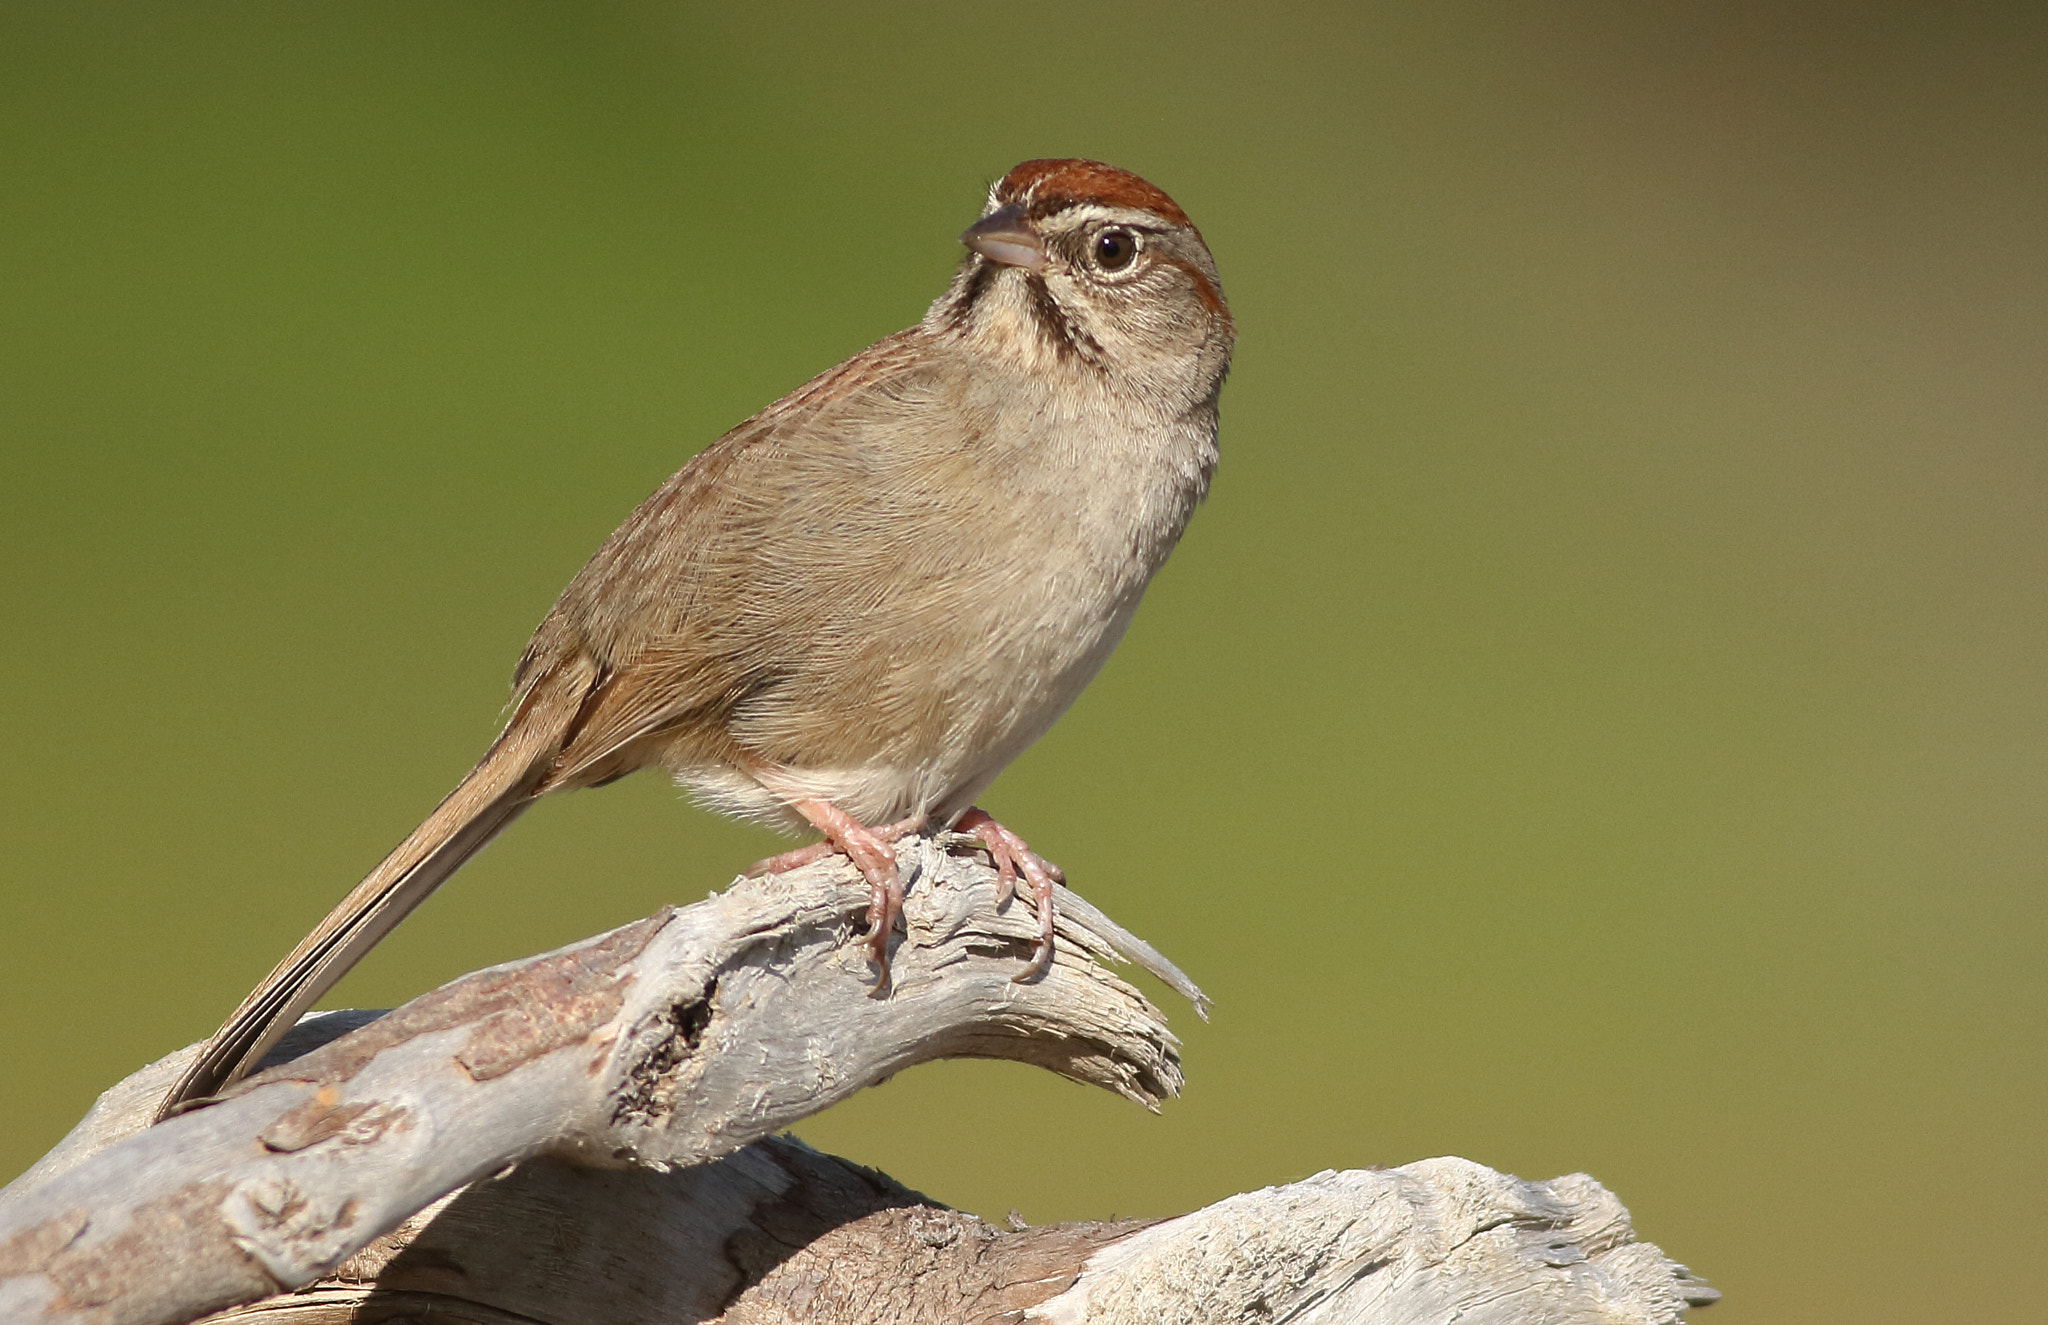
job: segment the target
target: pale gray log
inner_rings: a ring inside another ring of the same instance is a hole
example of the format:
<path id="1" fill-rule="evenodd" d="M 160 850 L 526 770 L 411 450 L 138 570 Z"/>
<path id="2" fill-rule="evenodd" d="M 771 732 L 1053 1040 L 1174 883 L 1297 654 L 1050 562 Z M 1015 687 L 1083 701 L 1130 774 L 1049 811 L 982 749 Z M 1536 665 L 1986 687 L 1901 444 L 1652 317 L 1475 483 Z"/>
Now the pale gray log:
<path id="1" fill-rule="evenodd" d="M 1651 1244 L 1637 1242 L 1622 1204 L 1586 1174 L 1532 1183 L 1448 1156 L 1384 1170 L 1326 1172 L 1296 1184 L 1233 1196 L 1200 1211 L 1136 1232 L 1093 1255 L 1072 1287 L 1036 1307 L 1022 1318 L 1038 1325 L 1284 1321 L 1294 1325 L 1644 1325 L 1678 1323 L 1687 1307 L 1710 1304 L 1719 1296 Z"/>
<path id="2" fill-rule="evenodd" d="M 929 1203 L 880 1176 L 780 1137 L 762 1141 L 716 1163 L 668 1174 L 578 1169 L 551 1159 L 534 1160 L 437 1205 L 306 1292 L 233 1309 L 207 1325 L 348 1325 L 365 1319 L 563 1325 L 690 1322 L 694 1325 L 1154 1325 L 1237 1325 L 1241 1322 L 1503 1325 L 1670 1325 L 1713 1294 L 1650 1245 L 1635 1241 L 1618 1201 L 1583 1175 L 1532 1184 L 1456 1159 L 1427 1160 L 1390 1170 L 1326 1173 L 1290 1186 L 1243 1194 L 1181 1219 L 1003 1229 Z"/>
<path id="3" fill-rule="evenodd" d="M 583 944 L 467 976 L 296 1060 L 254 1076 L 217 1103 L 128 1136 L 107 1113 L 150 1092 L 129 1081 L 47 1161 L 0 1193 L 0 1319 L 121 1325 L 174 1321 L 311 1282 L 440 1197 L 518 1160 L 551 1153 L 587 1166 L 679 1167 L 712 1161 L 915 1063 L 943 1057 L 998 1057 L 1033 1063 L 1150 1106 L 1179 1089 L 1178 1045 L 1153 1007 L 1094 960 L 1112 955 L 1111 939 L 1080 924 L 1077 905 L 1061 913 L 1058 958 L 1043 980 L 1016 984 L 1035 931 L 1026 904 L 996 909 L 993 872 L 924 838 L 903 848 L 911 892 L 890 989 L 878 992 L 858 936 L 867 894 L 842 859 L 735 886 L 683 911 L 667 911 Z M 179 1065 L 175 1057 L 146 1071 L 167 1084 Z"/>
<path id="4" fill-rule="evenodd" d="M 263 1298 L 208 1320 L 297 1325 L 408 1319 L 507 1325 L 938 1323 L 1393 1322 L 1670 1322 L 1715 1295 L 1632 1234 L 1619 1202 L 1583 1175 L 1531 1184 L 1452 1158 L 1316 1179 L 1235 1197 L 1180 1219 L 1003 1230 L 927 1202 L 884 1177 L 778 1137 L 700 1162 L 905 1064 L 960 1049 L 1037 1061 L 1149 1103 L 1178 1086 L 1173 1041 L 1142 998 L 1082 958 L 1105 951 L 1093 910 L 1062 894 L 1062 960 L 1042 987 L 1010 984 L 1032 930 L 1020 907 L 998 917 L 987 871 L 921 845 L 896 990 L 875 1000 L 847 958 L 863 894 L 823 869 L 760 883 L 547 957 L 477 974 L 243 1088 L 231 1101 L 128 1140 L 183 1060 L 177 1054 L 113 1088 L 66 1142 L 0 1196 L 0 1319 L 189 1320 L 224 1281 L 271 1292 L 285 1243 L 294 1274 L 356 1246 L 305 1291 Z M 365 1242 L 364 1232 L 418 1196 L 388 1199 L 376 1185 L 426 1186 L 397 1167 L 466 1172 L 473 1180 Z M 279 1054 L 303 1054 L 376 1015 L 338 1012 L 302 1024 Z M 465 1131 L 522 1141 L 523 1163 L 481 1162 Z M 234 1109 L 243 1119 L 209 1144 L 194 1125 Z M 590 1011 L 610 990 L 619 1006 L 592 1030 Z"/>

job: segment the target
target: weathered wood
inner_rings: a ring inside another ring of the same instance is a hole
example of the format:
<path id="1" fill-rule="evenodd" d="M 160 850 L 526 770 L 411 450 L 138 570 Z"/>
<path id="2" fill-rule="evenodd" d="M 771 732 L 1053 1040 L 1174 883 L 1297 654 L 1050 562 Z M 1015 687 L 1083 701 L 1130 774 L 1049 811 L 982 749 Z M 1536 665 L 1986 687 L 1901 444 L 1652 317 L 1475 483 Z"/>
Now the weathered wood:
<path id="1" fill-rule="evenodd" d="M 932 1204 L 879 1175 L 768 1134 L 908 1065 L 950 1055 L 1030 1061 L 1152 1106 L 1179 1087 L 1176 1044 L 1155 1008 L 1097 963 L 1119 947 L 1200 1002 L 1186 977 L 1071 894 L 1060 895 L 1059 959 L 1043 981 L 1014 984 L 1035 930 L 1021 905 L 999 910 L 991 871 L 925 840 L 903 849 L 913 871 L 892 988 L 878 992 L 857 937 L 866 889 L 834 862 L 758 881 L 552 954 L 469 975 L 390 1014 L 338 1013 L 307 1019 L 278 1050 L 274 1065 L 211 1106 L 142 1130 L 190 1049 L 118 1084 L 53 1153 L 0 1194 L 0 1320 L 118 1323 L 211 1320 L 293 1325 L 400 1319 L 565 1325 L 625 1322 L 1334 1321 L 1669 1321 L 1711 1294 L 1631 1234 L 1621 1205 L 1586 1177 L 1527 1184 L 1458 1159 L 1318 1178 L 1233 1198 L 1178 1220 L 1006 1230 Z"/>
<path id="2" fill-rule="evenodd" d="M 930 1203 L 880 1176 L 778 1136 L 685 1172 L 593 1171 L 542 1158 L 467 1189 L 416 1218 L 307 1291 L 210 1316 L 208 1325 L 342 1325 L 369 1320 L 433 1320 L 439 1325 L 702 1323 L 706 1325 L 1083 1325 L 1235 1325 L 1250 1321 L 1370 1325 L 1645 1325 L 1672 1322 L 1715 1295 L 1632 1234 L 1620 1203 L 1583 1175 L 1530 1184 L 1458 1159 L 1433 1159 L 1395 1169 L 1322 1174 L 1301 1183 L 1237 1196 L 1180 1219 L 1004 1229 Z"/>
<path id="3" fill-rule="evenodd" d="M 857 935 L 867 896 L 841 861 L 739 884 L 693 907 L 665 912 L 568 949 L 469 975 L 234 1089 L 220 1102 L 139 1132 L 98 1119 L 0 1196 L 0 1317 L 10 1321 L 171 1322 L 312 1281 L 444 1194 L 518 1160 L 551 1153 L 588 1166 L 684 1166 L 719 1158 L 903 1068 L 938 1057 L 998 1057 L 1030 1062 L 1152 1106 L 1179 1087 L 1175 1042 L 1155 1009 L 1096 963 L 1112 940 L 1081 922 L 1090 908 L 1069 905 L 1058 933 L 1063 955 L 1041 981 L 1013 983 L 1031 948 L 1033 923 L 1020 903 L 998 911 L 990 871 L 924 838 L 903 846 L 914 898 L 888 990 L 878 991 Z M 146 1071 L 167 1084 L 180 1065 L 176 1057 Z"/>

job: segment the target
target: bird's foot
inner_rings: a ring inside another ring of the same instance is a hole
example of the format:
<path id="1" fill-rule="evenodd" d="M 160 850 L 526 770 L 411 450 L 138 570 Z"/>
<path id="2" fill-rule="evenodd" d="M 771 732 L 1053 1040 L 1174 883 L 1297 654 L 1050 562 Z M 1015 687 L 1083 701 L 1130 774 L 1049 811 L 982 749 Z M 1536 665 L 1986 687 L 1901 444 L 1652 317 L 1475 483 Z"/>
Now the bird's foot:
<path id="1" fill-rule="evenodd" d="M 869 828 L 828 801 L 805 798 L 790 803 L 826 840 L 758 861 L 745 871 L 749 876 L 785 872 L 838 853 L 848 856 L 870 887 L 868 946 L 886 984 L 889 975 L 888 940 L 902 909 L 903 889 L 891 842 L 923 825 L 923 816 L 915 816 L 878 828 Z"/>
<path id="2" fill-rule="evenodd" d="M 1029 885 L 1040 930 L 1029 967 L 1013 979 L 1021 982 L 1041 977 L 1050 966 L 1053 954 L 1054 924 L 1053 884 L 1065 881 L 1062 871 L 1030 850 L 1024 840 L 978 807 L 970 807 L 955 824 L 955 831 L 973 836 L 987 849 L 998 874 L 998 906 L 1005 905 L 1015 893 L 1020 874 Z"/>

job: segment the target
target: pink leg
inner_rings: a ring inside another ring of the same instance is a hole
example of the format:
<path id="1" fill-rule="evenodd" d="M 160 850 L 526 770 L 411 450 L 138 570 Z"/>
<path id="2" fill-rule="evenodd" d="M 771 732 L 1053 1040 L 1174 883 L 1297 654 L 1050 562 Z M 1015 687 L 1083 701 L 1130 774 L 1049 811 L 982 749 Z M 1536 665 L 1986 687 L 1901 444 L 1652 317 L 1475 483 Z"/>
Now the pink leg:
<path id="1" fill-rule="evenodd" d="M 745 873 L 752 875 L 783 872 L 834 854 L 846 854 L 870 885 L 870 929 L 867 938 L 871 953 L 886 980 L 888 972 L 887 940 L 901 911 L 903 893 L 897 865 L 890 842 L 923 825 L 923 816 L 916 816 L 872 830 L 826 800 L 807 798 L 789 802 L 826 840 L 754 863 Z"/>
<path id="2" fill-rule="evenodd" d="M 839 852 L 839 848 L 830 841 L 822 841 L 807 846 L 793 849 L 754 862 L 743 871 L 745 876 L 752 877 L 785 872 L 804 866 Z"/>
<path id="3" fill-rule="evenodd" d="M 977 807 L 970 807 L 954 825 L 956 831 L 971 834 L 988 849 L 998 873 L 999 905 L 1006 903 L 1014 893 L 1019 872 L 1030 885 L 1039 925 L 1039 935 L 1030 966 L 1014 980 L 1021 981 L 1042 976 L 1050 966 L 1053 954 L 1054 922 L 1053 889 L 1055 880 L 1064 881 L 1060 870 L 1031 851 L 1025 841 Z"/>

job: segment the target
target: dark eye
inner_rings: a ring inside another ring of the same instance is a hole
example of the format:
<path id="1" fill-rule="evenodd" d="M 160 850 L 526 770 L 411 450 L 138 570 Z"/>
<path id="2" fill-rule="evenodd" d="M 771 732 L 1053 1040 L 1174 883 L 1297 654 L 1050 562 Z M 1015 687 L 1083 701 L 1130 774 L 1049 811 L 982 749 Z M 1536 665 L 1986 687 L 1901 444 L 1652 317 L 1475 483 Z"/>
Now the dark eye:
<path id="1" fill-rule="evenodd" d="M 1118 271 L 1128 266 L 1140 250 L 1138 237 L 1130 231 L 1118 228 L 1103 230 L 1095 239 L 1093 245 L 1093 254 L 1096 264 L 1105 271 Z"/>

